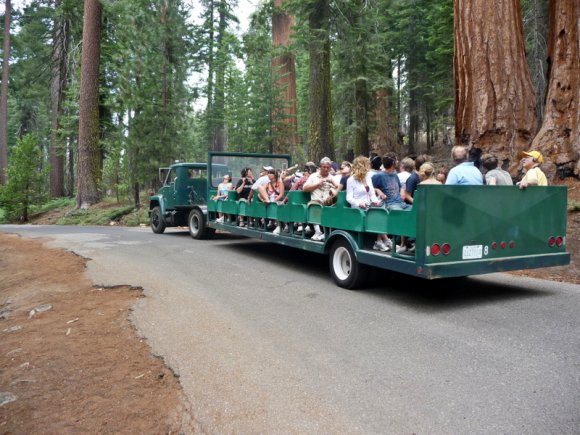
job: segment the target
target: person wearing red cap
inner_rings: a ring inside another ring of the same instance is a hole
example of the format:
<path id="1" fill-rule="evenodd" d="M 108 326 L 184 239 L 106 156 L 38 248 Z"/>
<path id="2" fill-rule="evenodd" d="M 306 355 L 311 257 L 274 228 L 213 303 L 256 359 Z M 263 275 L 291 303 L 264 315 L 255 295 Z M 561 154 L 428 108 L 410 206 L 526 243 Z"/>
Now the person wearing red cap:
<path id="1" fill-rule="evenodd" d="M 539 167 L 543 162 L 543 155 L 538 151 L 531 151 L 529 152 L 523 152 L 524 156 L 521 161 L 522 165 L 526 172 L 521 181 L 516 184 L 521 188 L 519 189 L 524 189 L 528 186 L 547 186 L 548 184 L 546 176 Z"/>

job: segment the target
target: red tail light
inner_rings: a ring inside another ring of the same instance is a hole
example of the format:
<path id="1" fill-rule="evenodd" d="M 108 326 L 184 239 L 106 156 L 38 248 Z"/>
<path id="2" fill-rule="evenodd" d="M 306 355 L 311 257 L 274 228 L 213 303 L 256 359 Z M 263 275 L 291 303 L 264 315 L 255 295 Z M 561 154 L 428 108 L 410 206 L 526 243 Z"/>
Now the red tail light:
<path id="1" fill-rule="evenodd" d="M 500 246 L 502 249 L 506 249 L 507 245 L 508 244 L 504 241 L 503 240 L 500 244 Z"/>
<path id="2" fill-rule="evenodd" d="M 495 250 L 495 248 L 496 250 L 498 246 L 497 242 L 493 242 L 491 245 L 491 248 Z"/>
<path id="3" fill-rule="evenodd" d="M 439 255 L 441 250 L 439 244 L 433 244 L 431 247 L 431 253 L 434 257 L 435 256 Z"/>
<path id="4" fill-rule="evenodd" d="M 509 247 L 511 248 L 515 248 L 515 240 L 514 242 L 513 240 L 509 242 Z"/>
<path id="5" fill-rule="evenodd" d="M 446 243 L 442 245 L 442 252 L 444 255 L 448 255 L 449 254 L 451 250 L 451 246 L 447 243 Z"/>
<path id="6" fill-rule="evenodd" d="M 555 246 L 556 242 L 556 241 L 555 237 L 550 237 L 548 242 L 549 246 L 550 247 L 551 247 Z"/>
<path id="7" fill-rule="evenodd" d="M 561 236 L 557 236 L 559 237 L 556 237 L 556 241 L 555 242 L 558 247 L 561 247 L 563 243 L 563 238 Z"/>

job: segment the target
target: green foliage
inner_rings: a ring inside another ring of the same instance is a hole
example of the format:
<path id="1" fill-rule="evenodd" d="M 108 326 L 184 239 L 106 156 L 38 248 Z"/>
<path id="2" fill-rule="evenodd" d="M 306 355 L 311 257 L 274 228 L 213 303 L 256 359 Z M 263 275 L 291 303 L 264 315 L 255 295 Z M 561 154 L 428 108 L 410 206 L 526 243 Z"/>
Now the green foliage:
<path id="1" fill-rule="evenodd" d="M 74 209 L 61 218 L 57 219 L 55 223 L 59 225 L 108 225 L 112 222 L 119 221 L 122 217 L 131 213 L 136 209 L 131 205 L 110 208 L 100 208 Z"/>
<path id="2" fill-rule="evenodd" d="M 48 168 L 43 166 L 42 154 L 36 137 L 32 135 L 25 135 L 11 150 L 9 164 L 6 173 L 8 181 L 0 190 L 0 207 L 3 208 L 9 220 L 28 221 L 29 212 L 32 205 L 41 203 L 45 200 L 48 174 Z"/>
<path id="3" fill-rule="evenodd" d="M 66 208 L 73 208 L 76 206 L 76 202 L 74 198 L 57 198 L 47 201 L 49 202 L 38 204 L 32 205 L 30 208 L 30 216 L 46 213 L 55 210 Z"/>

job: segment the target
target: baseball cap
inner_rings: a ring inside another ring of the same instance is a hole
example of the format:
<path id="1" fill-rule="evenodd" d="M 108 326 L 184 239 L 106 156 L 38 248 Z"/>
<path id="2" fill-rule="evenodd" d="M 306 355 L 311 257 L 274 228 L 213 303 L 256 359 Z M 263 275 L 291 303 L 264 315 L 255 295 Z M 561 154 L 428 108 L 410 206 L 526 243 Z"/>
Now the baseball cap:
<path id="1" fill-rule="evenodd" d="M 270 171 L 275 169 L 271 166 L 263 166 L 263 170 L 266 171 Z"/>
<path id="2" fill-rule="evenodd" d="M 534 158 L 539 164 L 543 163 L 543 158 L 542 154 L 538 151 L 533 150 L 535 151 L 523 152 L 524 155 Z"/>

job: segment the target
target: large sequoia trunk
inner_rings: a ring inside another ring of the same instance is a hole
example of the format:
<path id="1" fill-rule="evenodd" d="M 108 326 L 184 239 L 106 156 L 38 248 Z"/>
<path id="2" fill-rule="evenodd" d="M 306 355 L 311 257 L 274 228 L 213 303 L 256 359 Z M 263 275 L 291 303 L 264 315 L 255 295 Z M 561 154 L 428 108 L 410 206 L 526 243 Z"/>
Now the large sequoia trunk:
<path id="1" fill-rule="evenodd" d="M 296 76 L 294 55 L 286 49 L 284 53 L 273 57 L 272 64 L 276 85 L 282 98 L 281 107 L 273 112 L 274 152 L 281 153 L 289 153 L 293 154 L 298 144 L 297 113 Z M 274 0 L 274 12 L 272 20 L 272 40 L 273 46 L 279 49 L 289 47 L 294 19 L 281 9 L 284 0 Z"/>
<path id="2" fill-rule="evenodd" d="M 520 152 L 528 148 L 537 129 L 537 122 L 534 91 L 525 57 L 522 18 L 519 0 L 455 0 L 454 9 L 455 20 L 454 29 L 454 53 L 456 137 L 457 143 L 470 144 L 496 154 L 500 160 L 510 159 L 514 165 Z"/>
<path id="3" fill-rule="evenodd" d="M 547 157 L 545 167 L 548 176 L 553 177 L 558 166 L 564 173 L 573 171 L 576 175 L 580 175 L 580 111 L 578 106 L 580 101 L 580 29 L 580 3 L 576 0 L 551 0 L 550 5 L 550 20 L 548 46 L 549 80 L 544 112 L 544 118 L 542 126 L 534 140 L 532 147 L 540 150 Z"/>
<path id="4" fill-rule="evenodd" d="M 310 65 L 309 70 L 309 90 L 310 94 L 309 105 L 310 118 L 309 129 L 309 148 L 308 155 L 310 160 L 317 162 L 324 156 L 334 159 L 330 81 L 330 54 L 329 23 L 330 8 L 327 0 L 316 0 L 314 9 L 309 16 L 310 37 L 309 48 Z"/>
<path id="5" fill-rule="evenodd" d="M 0 95 L 0 185 L 5 184 L 6 180 L 6 176 L 5 171 L 8 165 L 8 133 L 7 129 L 8 119 L 8 89 L 9 67 L 10 45 L 11 5 L 11 0 L 5 0 L 5 7 L 4 32 L 3 50 L 2 81 Z"/>
<path id="6" fill-rule="evenodd" d="M 79 145 L 77 169 L 77 195 L 76 200 L 78 208 L 85 208 L 98 202 L 100 198 L 98 187 L 100 176 L 99 127 L 99 78 L 100 56 L 101 6 L 99 0 L 86 0 L 84 6 L 83 31 L 81 66 L 80 101 L 79 134 Z"/>

